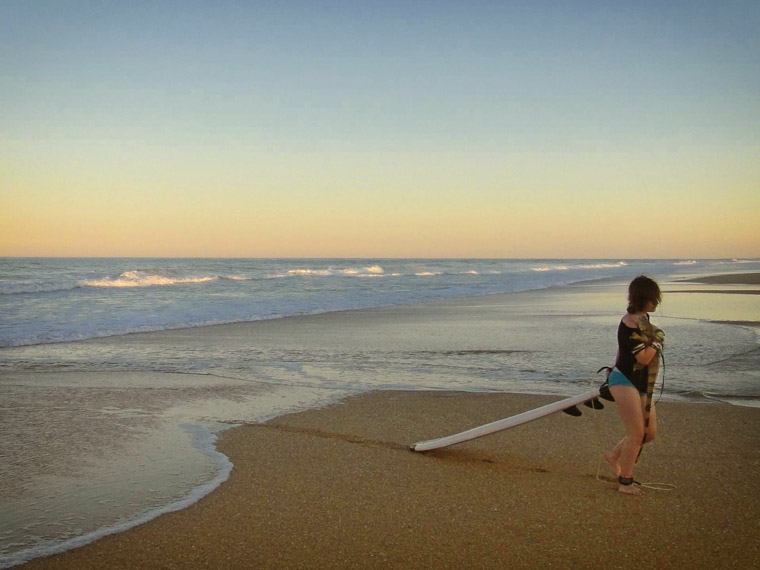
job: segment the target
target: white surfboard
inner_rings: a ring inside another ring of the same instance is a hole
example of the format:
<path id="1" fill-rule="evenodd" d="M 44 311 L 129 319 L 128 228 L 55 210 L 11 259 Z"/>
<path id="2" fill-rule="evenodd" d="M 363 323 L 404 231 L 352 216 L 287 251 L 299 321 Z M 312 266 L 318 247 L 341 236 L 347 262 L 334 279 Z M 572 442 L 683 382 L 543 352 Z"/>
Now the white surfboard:
<path id="1" fill-rule="evenodd" d="M 452 445 L 477 438 L 517 426 L 525 423 L 574 406 L 593 399 L 600 396 L 599 388 L 528 411 L 462 432 L 441 438 L 416 443 L 409 447 L 416 452 L 427 451 Z"/>

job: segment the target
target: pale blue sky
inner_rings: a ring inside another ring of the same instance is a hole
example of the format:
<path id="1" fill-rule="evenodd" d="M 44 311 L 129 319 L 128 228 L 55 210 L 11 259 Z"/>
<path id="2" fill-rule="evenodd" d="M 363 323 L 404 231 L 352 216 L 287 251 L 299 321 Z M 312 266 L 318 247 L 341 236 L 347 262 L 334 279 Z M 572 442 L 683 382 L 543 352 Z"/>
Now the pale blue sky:
<path id="1" fill-rule="evenodd" d="M 267 255 L 600 256 L 760 256 L 760 3 L 754 2 L 44 2 L 34 1 L 0 3 L 0 198 L 4 204 L 0 255 Z M 643 211 L 663 236 L 657 250 L 636 248 L 616 235 L 622 215 L 644 197 L 652 207 Z"/>

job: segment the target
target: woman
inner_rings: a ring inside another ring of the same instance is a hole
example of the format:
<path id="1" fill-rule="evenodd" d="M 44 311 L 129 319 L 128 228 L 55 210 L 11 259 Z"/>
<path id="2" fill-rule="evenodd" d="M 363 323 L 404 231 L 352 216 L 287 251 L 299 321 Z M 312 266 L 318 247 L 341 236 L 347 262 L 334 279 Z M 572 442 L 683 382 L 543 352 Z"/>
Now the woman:
<path id="1" fill-rule="evenodd" d="M 661 293 L 657 282 L 641 274 L 629 284 L 628 308 L 618 327 L 618 352 L 615 365 L 609 377 L 609 388 L 626 429 L 626 437 L 603 455 L 618 479 L 620 492 L 639 496 L 644 493 L 638 486 L 634 486 L 633 471 L 640 449 L 644 442 L 650 442 L 655 439 L 657 430 L 656 413 L 654 406 L 647 410 L 651 401 L 651 393 L 659 365 L 659 356 L 664 338 L 664 333 L 649 323 L 649 313 L 654 311 L 661 302 Z M 648 386 L 650 390 L 647 399 Z"/>

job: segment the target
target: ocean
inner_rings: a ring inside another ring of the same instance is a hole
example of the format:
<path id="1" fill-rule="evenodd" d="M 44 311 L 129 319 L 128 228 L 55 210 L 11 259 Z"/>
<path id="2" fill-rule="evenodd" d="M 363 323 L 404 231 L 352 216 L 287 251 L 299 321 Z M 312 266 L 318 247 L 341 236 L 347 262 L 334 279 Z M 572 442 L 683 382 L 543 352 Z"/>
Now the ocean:
<path id="1" fill-rule="evenodd" d="M 609 364 L 610 341 L 625 305 L 625 283 L 642 272 L 677 290 L 679 280 L 701 275 L 760 271 L 760 260 L 398 259 L 140 259 L 0 258 L 0 568 L 79 545 L 192 503 L 225 480 L 232 465 L 213 448 L 216 434 L 229 427 L 333 402 L 347 395 L 373 389 L 492 390 L 571 395 L 585 388 L 597 365 Z M 654 318 L 674 340 L 666 349 L 667 379 L 662 399 L 756 405 L 760 400 L 757 327 L 746 324 L 760 320 L 757 295 L 710 295 L 716 302 L 693 307 L 687 294 L 672 293 Z M 330 326 L 303 317 L 383 307 L 400 309 L 396 316 L 333 339 Z M 505 335 L 456 334 L 450 321 L 438 329 L 431 319 L 444 318 L 449 302 L 461 303 L 484 323 L 493 312 L 491 332 L 503 330 Z M 405 308 L 423 303 L 429 308 L 417 318 L 430 320 L 428 338 L 407 338 L 402 329 Z M 569 294 L 593 287 L 599 295 L 574 297 L 562 307 L 538 306 L 526 292 L 555 290 Z M 511 293 L 514 301 L 495 308 L 476 300 Z M 243 326 L 260 321 L 254 341 Z M 709 290 L 704 284 L 687 288 Z"/>
<path id="2" fill-rule="evenodd" d="M 655 273 L 679 267 L 694 269 L 697 262 L 686 260 L 641 262 L 585 260 L 383 260 L 281 259 L 7 259 L 0 261 L 0 307 L 3 320 L 0 330 L 0 347 L 46 344 L 139 332 L 172 329 L 428 301 L 448 298 L 529 290 L 614 275 L 626 275 L 639 270 Z"/>

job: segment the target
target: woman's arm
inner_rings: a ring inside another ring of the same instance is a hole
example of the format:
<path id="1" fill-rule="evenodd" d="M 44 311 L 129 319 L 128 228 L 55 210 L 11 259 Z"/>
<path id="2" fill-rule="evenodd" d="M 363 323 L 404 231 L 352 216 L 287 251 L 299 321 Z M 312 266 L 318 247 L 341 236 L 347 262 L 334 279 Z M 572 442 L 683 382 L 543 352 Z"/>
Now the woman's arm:
<path id="1" fill-rule="evenodd" d="M 650 346 L 639 351 L 635 355 L 636 361 L 641 367 L 645 367 L 656 357 L 658 350 Z"/>

